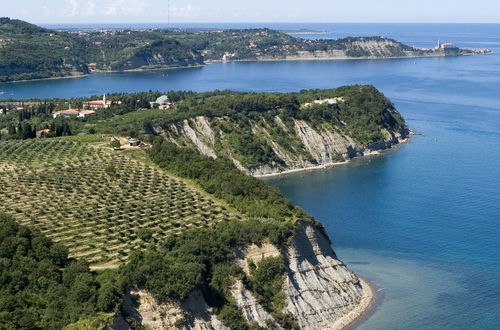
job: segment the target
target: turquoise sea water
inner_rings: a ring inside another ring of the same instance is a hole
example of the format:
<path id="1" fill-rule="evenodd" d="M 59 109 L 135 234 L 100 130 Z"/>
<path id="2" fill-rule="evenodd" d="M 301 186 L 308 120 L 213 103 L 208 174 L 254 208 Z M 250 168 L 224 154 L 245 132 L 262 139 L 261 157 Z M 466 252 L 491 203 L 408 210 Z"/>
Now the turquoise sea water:
<path id="1" fill-rule="evenodd" d="M 337 254 L 353 270 L 373 283 L 380 297 L 373 312 L 358 325 L 359 329 L 500 329 L 500 25 L 372 24 L 269 25 L 281 29 L 306 28 L 331 31 L 330 35 L 306 36 L 313 38 L 354 35 L 382 35 L 420 46 L 432 46 L 439 39 L 453 42 L 462 47 L 492 48 L 497 53 L 489 56 L 360 61 L 306 62 L 220 63 L 201 68 L 149 72 L 104 74 L 84 78 L 9 84 L 0 84 L 1 98 L 57 97 L 83 96 L 121 91 L 188 89 L 196 90 L 231 89 L 250 91 L 294 91 L 307 88 L 328 88 L 357 83 L 372 83 L 391 99 L 416 133 L 411 142 L 385 155 L 356 160 L 352 164 L 325 171 L 304 173 L 266 180 L 269 184 L 279 187 L 283 193 L 324 223 L 331 237 Z"/>

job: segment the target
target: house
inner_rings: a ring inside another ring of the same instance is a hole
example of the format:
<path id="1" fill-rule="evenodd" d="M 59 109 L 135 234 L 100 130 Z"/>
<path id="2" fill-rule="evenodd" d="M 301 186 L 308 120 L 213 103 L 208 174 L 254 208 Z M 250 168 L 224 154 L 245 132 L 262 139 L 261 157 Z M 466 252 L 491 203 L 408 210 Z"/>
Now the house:
<path id="1" fill-rule="evenodd" d="M 57 118 L 83 118 L 88 115 L 94 114 L 96 112 L 92 110 L 72 109 L 67 109 L 69 110 L 65 110 L 54 112 L 52 115 L 54 119 Z"/>
<path id="2" fill-rule="evenodd" d="M 155 101 L 154 102 L 150 102 L 151 108 L 154 108 L 157 104 L 159 109 L 168 109 L 172 107 L 173 105 L 173 104 L 170 99 L 167 95 L 162 95 Z"/>
<path id="3" fill-rule="evenodd" d="M 103 99 L 101 100 L 96 100 L 83 102 L 84 108 L 86 107 L 90 109 L 108 108 L 114 104 L 121 105 L 123 101 L 114 101 L 108 100 L 106 99 L 106 95 L 103 95 Z"/>
<path id="4" fill-rule="evenodd" d="M 50 133 L 50 129 L 42 129 L 44 130 L 40 130 L 36 131 L 36 138 L 40 138 L 45 134 L 46 134 Z"/>

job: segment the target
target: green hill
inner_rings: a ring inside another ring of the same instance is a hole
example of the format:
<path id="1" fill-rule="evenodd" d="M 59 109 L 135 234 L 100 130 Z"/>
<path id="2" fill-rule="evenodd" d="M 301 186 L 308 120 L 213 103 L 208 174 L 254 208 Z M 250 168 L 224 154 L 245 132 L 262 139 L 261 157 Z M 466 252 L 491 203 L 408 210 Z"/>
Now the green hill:
<path id="1" fill-rule="evenodd" d="M 58 77 L 78 76 L 95 72 L 115 70 L 128 70 L 175 67 L 199 65 L 212 61 L 227 60 L 301 60 L 360 58 L 392 58 L 403 57 L 460 55 L 468 52 L 457 48 L 447 51 L 423 50 L 408 46 L 394 40 L 381 37 L 355 37 L 333 40 L 307 40 L 269 29 L 260 29 L 205 31 L 192 32 L 179 30 L 139 30 L 88 31 L 70 32 L 49 30 L 18 20 L 0 17 L 0 82 Z"/>

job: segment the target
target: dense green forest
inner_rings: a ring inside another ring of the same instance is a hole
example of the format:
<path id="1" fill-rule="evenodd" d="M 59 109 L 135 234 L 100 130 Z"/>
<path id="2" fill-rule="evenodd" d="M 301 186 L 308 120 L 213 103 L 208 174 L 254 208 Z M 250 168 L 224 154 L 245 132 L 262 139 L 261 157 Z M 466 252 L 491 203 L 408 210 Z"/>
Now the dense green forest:
<path id="1" fill-rule="evenodd" d="M 0 214 L 0 329 L 60 329 L 81 319 L 90 318 L 89 322 L 107 323 L 106 319 L 110 318 L 117 310 L 121 302 L 124 282 L 113 270 L 98 274 L 90 272 L 88 265 L 80 261 L 69 259 L 67 249 L 60 245 L 52 242 L 41 234 L 28 228 L 18 225 L 8 216 Z"/>
<path id="2" fill-rule="evenodd" d="M 49 30 L 18 20 L 0 17 L 0 81 L 25 80 L 87 74 L 96 71 L 122 70 L 159 67 L 201 65 L 207 61 L 220 60 L 227 54 L 231 60 L 256 60 L 260 58 L 283 59 L 289 56 L 297 56 L 301 52 L 328 52 L 343 51 L 346 57 L 396 57 L 405 56 L 407 51 L 422 55 L 415 49 L 393 40 L 380 37 L 361 37 L 332 40 L 306 40 L 268 29 L 229 30 L 217 31 L 147 30 L 90 31 L 74 32 Z M 380 45 L 379 49 L 364 46 L 374 42 Z"/>

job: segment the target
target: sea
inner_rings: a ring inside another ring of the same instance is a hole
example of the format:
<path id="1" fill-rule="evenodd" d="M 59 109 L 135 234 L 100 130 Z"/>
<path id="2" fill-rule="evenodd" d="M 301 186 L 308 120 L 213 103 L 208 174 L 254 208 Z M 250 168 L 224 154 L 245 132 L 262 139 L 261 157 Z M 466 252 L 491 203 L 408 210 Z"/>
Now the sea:
<path id="1" fill-rule="evenodd" d="M 180 24 L 176 27 L 187 29 L 267 27 L 282 30 L 299 30 L 322 31 L 322 34 L 300 34 L 304 38 L 337 38 L 349 36 L 383 36 L 421 47 L 433 47 L 441 40 L 462 47 L 493 49 L 494 54 L 482 56 L 376 60 L 216 63 L 205 67 L 144 72 L 99 74 L 83 78 L 0 84 L 0 99 L 15 99 L 89 96 L 116 92 L 231 89 L 241 91 L 277 91 L 284 92 L 315 88 L 331 88 L 352 84 L 372 84 L 390 98 L 415 133 L 410 142 L 383 154 L 357 159 L 349 164 L 329 169 L 266 179 L 267 184 L 277 187 L 289 198 L 323 223 L 330 236 L 337 255 L 352 270 L 372 283 L 378 296 L 372 310 L 356 325 L 355 329 L 500 329 L 500 24 L 224 24 Z M 140 28 L 173 26 L 145 24 L 129 27 Z M 53 28 L 78 28 L 78 26 L 49 26 Z M 119 27 L 102 25 L 98 28 Z"/>

